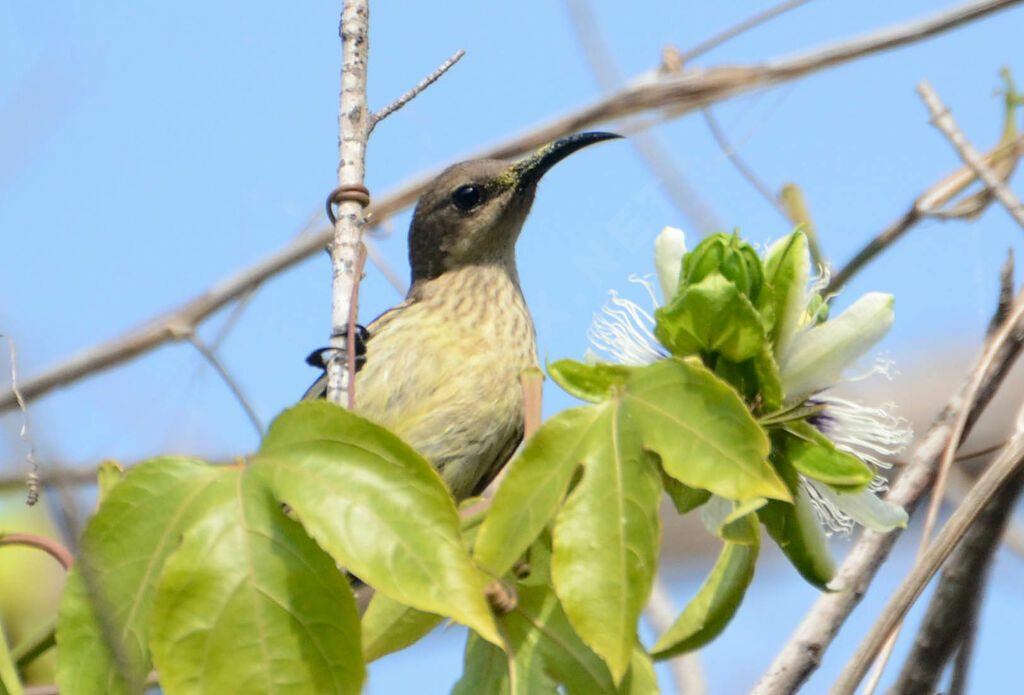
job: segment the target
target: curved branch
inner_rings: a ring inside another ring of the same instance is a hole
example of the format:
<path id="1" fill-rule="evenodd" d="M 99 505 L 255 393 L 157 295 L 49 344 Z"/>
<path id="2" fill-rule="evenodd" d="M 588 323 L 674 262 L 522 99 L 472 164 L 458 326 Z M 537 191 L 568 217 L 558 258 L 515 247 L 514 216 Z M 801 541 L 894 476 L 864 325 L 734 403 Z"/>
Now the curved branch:
<path id="1" fill-rule="evenodd" d="M 28 533 L 5 533 L 0 536 L 0 546 L 8 545 L 32 547 L 42 550 L 58 561 L 65 570 L 69 569 L 74 561 L 70 552 L 61 544 L 57 541 L 40 535 Z"/>

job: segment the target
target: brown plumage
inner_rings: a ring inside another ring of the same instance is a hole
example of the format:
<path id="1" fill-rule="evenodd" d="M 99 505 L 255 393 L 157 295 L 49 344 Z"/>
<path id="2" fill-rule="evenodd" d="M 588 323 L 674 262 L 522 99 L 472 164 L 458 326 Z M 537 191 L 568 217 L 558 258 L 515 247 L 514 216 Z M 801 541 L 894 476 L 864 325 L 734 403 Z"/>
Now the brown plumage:
<path id="1" fill-rule="evenodd" d="M 454 165 L 439 175 L 419 199 L 409 232 L 409 252 L 413 283 L 405 300 L 367 325 L 366 362 L 356 376 L 356 412 L 392 430 L 431 461 L 458 500 L 481 492 L 512 455 L 523 436 L 524 417 L 520 373 L 537 365 L 534 326 L 519 285 L 514 247 L 533 200 L 538 181 L 551 166 L 581 147 L 617 136 L 605 133 L 581 133 L 552 143 L 520 161 L 477 160 Z M 304 397 L 323 397 L 326 379 L 321 376 Z"/>

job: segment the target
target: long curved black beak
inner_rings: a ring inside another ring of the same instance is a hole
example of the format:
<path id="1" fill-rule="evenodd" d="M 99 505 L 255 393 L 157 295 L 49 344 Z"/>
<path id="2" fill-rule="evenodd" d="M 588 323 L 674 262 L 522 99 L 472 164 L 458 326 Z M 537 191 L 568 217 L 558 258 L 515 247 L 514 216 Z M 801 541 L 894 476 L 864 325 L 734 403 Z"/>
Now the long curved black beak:
<path id="1" fill-rule="evenodd" d="M 622 138 L 620 135 L 606 132 L 584 132 L 575 134 L 562 138 L 540 148 L 533 153 L 513 164 L 509 169 L 517 181 L 517 189 L 523 190 L 536 184 L 544 174 L 556 164 L 573 153 L 589 145 L 606 140 Z"/>

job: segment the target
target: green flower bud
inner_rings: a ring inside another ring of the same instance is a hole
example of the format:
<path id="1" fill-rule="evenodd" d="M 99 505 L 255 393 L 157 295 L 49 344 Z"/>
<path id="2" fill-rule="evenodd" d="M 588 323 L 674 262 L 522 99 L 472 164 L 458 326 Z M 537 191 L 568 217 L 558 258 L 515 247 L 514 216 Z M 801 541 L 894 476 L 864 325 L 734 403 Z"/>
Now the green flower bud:
<path id="1" fill-rule="evenodd" d="M 733 284 L 753 302 L 757 302 L 763 283 L 763 268 L 761 259 L 751 246 L 740 239 L 737 234 L 717 233 L 706 238 L 690 253 L 685 257 L 683 264 L 683 278 L 685 286 L 698 283 L 713 272 L 718 272 Z"/>

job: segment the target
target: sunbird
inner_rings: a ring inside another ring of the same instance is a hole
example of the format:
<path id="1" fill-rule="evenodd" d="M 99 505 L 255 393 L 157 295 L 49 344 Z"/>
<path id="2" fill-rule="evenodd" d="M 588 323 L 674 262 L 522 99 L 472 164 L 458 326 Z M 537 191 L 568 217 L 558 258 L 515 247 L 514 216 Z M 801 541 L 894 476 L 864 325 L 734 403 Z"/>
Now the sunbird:
<path id="1" fill-rule="evenodd" d="M 535 328 L 518 281 L 515 247 L 542 176 L 562 159 L 586 146 L 622 136 L 601 132 L 584 132 L 560 139 L 515 162 L 492 159 L 471 160 L 450 166 L 429 184 L 417 203 L 409 231 L 410 288 L 403 302 L 383 313 L 360 332 L 355 412 L 391 430 L 423 455 L 436 468 L 457 501 L 482 492 L 514 453 L 524 435 L 524 398 L 519 375 L 537 364 Z M 307 390 L 304 399 L 325 397 L 326 373 Z M 322 366 L 313 353 L 309 363 Z"/>

